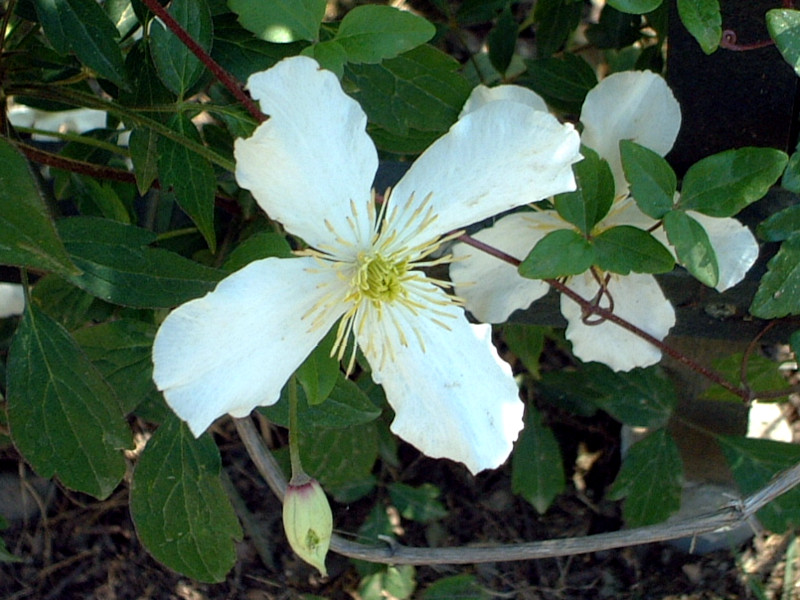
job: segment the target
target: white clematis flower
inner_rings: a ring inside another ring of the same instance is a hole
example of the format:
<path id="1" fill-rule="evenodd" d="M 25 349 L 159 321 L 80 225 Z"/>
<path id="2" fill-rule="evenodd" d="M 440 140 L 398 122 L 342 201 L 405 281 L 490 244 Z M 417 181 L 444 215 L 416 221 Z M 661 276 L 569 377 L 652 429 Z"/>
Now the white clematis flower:
<path id="1" fill-rule="evenodd" d="M 366 116 L 356 102 L 344 94 L 336 77 L 309 58 L 293 57 L 249 78 L 248 87 L 270 118 L 235 146 L 237 180 L 269 215 L 313 247 L 296 258 L 258 260 L 223 280 L 213 292 L 178 307 L 162 323 L 154 344 L 154 378 L 170 406 L 198 436 L 220 415 L 246 416 L 254 407 L 276 403 L 285 382 L 325 335 L 338 322 L 335 351 L 341 359 L 351 335 L 370 363 L 374 380 L 382 385 L 396 415 L 391 430 L 428 455 L 462 461 L 473 473 L 500 465 L 507 457 L 522 425 L 523 407 L 509 369 L 500 367 L 490 342 L 475 335 L 460 306 L 441 288 L 446 286 L 418 269 L 450 260 L 430 257 L 455 229 L 525 203 L 575 188 L 571 165 L 580 159 L 578 133 L 549 115 L 512 101 L 495 102 L 462 118 L 416 161 L 380 207 L 370 188 L 378 165 L 376 149 L 365 131 Z"/>
<path id="2" fill-rule="evenodd" d="M 0 285 L 0 318 L 22 315 L 25 309 L 25 299 L 23 286 L 21 284 L 2 282 Z"/>
<path id="3" fill-rule="evenodd" d="M 616 198 L 609 212 L 593 229 L 594 236 L 614 226 L 633 225 L 646 231 L 658 223 L 642 212 L 628 193 L 629 187 L 624 177 L 619 149 L 619 140 L 630 139 L 664 156 L 671 148 L 680 128 L 680 108 L 664 80 L 651 72 L 625 72 L 608 76 L 587 94 L 581 115 L 583 125 L 582 142 L 608 161 L 615 180 Z M 512 266 L 462 243 L 452 249 L 457 261 L 450 266 L 451 279 L 455 282 L 457 294 L 465 299 L 467 308 L 481 321 L 496 323 L 505 321 L 513 311 L 526 307 L 547 293 L 548 287 L 544 281 L 523 279 Z M 646 274 L 617 275 L 587 272 L 567 280 L 567 285 L 584 299 L 595 302 L 660 340 L 664 339 L 675 322 L 675 312 L 653 276 Z M 628 370 L 658 363 L 661 352 L 651 344 L 616 324 L 583 314 L 579 305 L 565 295 L 561 297 L 561 310 L 568 322 L 566 337 L 571 341 L 575 355 L 585 361 L 600 361 L 616 370 Z M 721 292 L 739 282 L 757 258 L 758 246 L 752 233 L 733 218 L 714 218 L 690 212 L 691 216 L 703 225 L 716 252 L 720 276 L 716 289 Z M 558 229 L 575 228 L 552 210 L 511 214 L 473 237 L 521 260 L 547 234 Z M 514 86 L 500 86 L 492 89 L 480 89 L 466 105 L 474 109 L 500 98 L 513 98 L 538 110 L 544 102 L 533 91 Z M 653 232 L 671 251 L 663 227 Z"/>

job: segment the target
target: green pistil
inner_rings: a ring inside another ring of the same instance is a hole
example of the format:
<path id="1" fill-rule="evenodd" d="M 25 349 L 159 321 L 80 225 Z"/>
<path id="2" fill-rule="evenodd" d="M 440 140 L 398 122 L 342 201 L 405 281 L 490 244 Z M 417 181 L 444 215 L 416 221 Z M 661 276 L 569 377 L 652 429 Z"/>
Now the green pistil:
<path id="1" fill-rule="evenodd" d="M 407 260 L 397 262 L 389 260 L 379 254 L 360 258 L 360 264 L 357 276 L 357 286 L 362 295 L 374 301 L 393 301 L 402 293 L 402 277 L 407 273 Z"/>

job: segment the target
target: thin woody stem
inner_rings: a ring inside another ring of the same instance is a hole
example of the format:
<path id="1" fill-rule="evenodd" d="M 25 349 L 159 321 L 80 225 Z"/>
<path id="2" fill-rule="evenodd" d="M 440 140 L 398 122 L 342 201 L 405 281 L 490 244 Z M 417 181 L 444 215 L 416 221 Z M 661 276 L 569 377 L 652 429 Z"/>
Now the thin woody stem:
<path id="1" fill-rule="evenodd" d="M 751 401 L 750 392 L 733 385 L 718 373 L 696 362 L 624 319 L 597 304 L 585 299 L 561 282 L 555 279 L 545 279 L 544 281 L 577 303 L 585 313 L 596 315 L 617 325 L 631 332 L 655 346 L 664 353 L 702 375 L 732 393 L 746 401 Z M 464 233 L 458 240 L 485 252 L 516 267 L 520 265 L 521 261 Z"/>
<path id="2" fill-rule="evenodd" d="M 244 90 L 242 84 L 239 82 L 208 54 L 168 12 L 159 4 L 158 0 L 141 0 L 179 39 L 237 99 L 254 118 L 259 123 L 267 119 L 258 106 Z"/>

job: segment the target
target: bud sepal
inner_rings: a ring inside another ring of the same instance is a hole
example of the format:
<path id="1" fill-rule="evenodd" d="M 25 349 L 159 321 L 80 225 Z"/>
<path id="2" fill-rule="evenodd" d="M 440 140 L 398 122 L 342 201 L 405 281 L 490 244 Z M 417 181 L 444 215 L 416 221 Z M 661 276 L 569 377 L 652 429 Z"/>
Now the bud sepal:
<path id="1" fill-rule="evenodd" d="M 325 558 L 329 548 L 333 528 L 332 513 L 325 492 L 315 479 L 304 475 L 300 477 L 293 477 L 286 490 L 283 506 L 283 522 L 286 535 L 290 545 L 299 557 L 319 570 L 321 574 L 326 576 Z"/>

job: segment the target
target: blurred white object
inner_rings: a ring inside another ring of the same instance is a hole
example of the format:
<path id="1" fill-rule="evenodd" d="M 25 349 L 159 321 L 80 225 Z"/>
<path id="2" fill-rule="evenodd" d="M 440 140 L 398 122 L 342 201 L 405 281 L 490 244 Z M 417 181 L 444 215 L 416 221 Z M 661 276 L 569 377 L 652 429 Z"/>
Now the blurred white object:
<path id="1" fill-rule="evenodd" d="M 64 133 L 72 132 L 81 133 L 106 126 L 106 112 L 87 108 L 53 112 L 40 110 L 22 105 L 15 105 L 10 108 L 8 118 L 15 127 L 26 127 L 55 132 Z M 41 134 L 33 134 L 32 138 L 36 141 L 58 141 L 58 138 Z"/>
<path id="2" fill-rule="evenodd" d="M 766 439 L 783 442 L 793 442 L 792 433 L 788 423 L 778 403 L 770 403 L 752 402 L 748 416 L 748 426 L 747 437 Z"/>
<path id="3" fill-rule="evenodd" d="M 5 318 L 20 315 L 24 312 L 25 305 L 24 292 L 21 284 L 7 283 L 0 283 L 0 318 Z"/>

